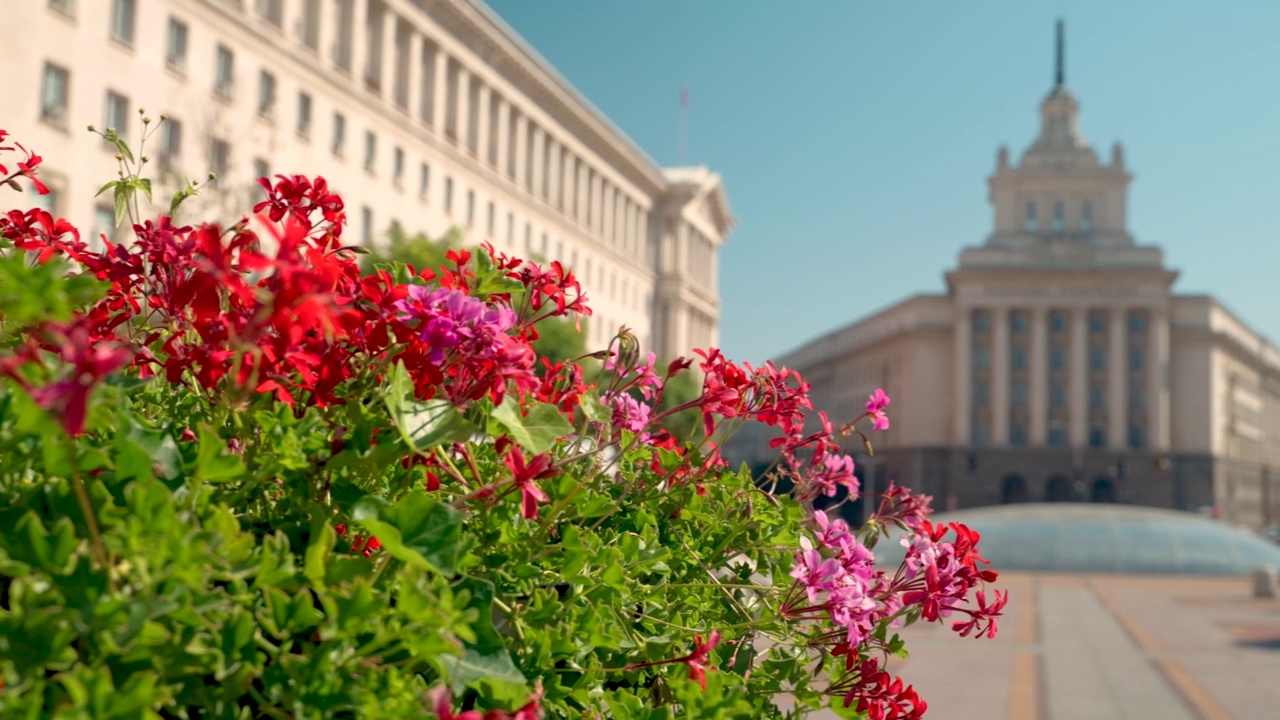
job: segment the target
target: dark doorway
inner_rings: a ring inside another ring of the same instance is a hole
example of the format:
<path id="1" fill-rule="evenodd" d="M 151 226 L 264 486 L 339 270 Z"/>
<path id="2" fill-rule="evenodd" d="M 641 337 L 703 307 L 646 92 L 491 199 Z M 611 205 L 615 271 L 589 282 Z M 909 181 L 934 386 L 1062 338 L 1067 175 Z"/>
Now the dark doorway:
<path id="1" fill-rule="evenodd" d="M 1049 478 L 1046 484 L 1045 497 L 1045 502 L 1069 502 L 1073 499 L 1072 497 L 1069 479 L 1061 475 L 1056 475 Z"/>
<path id="2" fill-rule="evenodd" d="M 1006 504 L 1019 503 L 1024 503 L 1028 501 L 1028 495 L 1027 484 L 1024 478 L 1018 475 L 1009 475 L 1004 478 L 1002 485 L 1002 503 Z"/>
<path id="3" fill-rule="evenodd" d="M 1096 503 L 1116 503 L 1116 491 L 1114 482 L 1108 478 L 1098 478 L 1093 483 L 1090 500 Z"/>

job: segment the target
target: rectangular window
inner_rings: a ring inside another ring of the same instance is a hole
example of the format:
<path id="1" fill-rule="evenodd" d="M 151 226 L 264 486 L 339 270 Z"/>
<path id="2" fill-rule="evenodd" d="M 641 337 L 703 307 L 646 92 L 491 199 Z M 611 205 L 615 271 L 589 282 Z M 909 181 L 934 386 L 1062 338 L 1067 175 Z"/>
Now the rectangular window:
<path id="1" fill-rule="evenodd" d="M 526 255 L 531 254 L 533 250 L 532 243 L 532 229 L 530 223 L 526 223 L 524 227 L 524 242 Z"/>
<path id="2" fill-rule="evenodd" d="M 1089 435 L 1089 446 L 1096 448 L 1101 448 L 1106 446 L 1106 435 L 1105 428 L 1095 425 L 1090 428 Z"/>
<path id="3" fill-rule="evenodd" d="M 298 98 L 298 108 L 297 131 L 298 135 L 304 138 L 309 138 L 311 133 L 312 113 L 312 98 L 307 92 L 300 92 Z"/>
<path id="4" fill-rule="evenodd" d="M 366 131 L 365 136 L 364 169 L 370 172 L 374 172 L 376 160 L 376 135 L 371 131 Z"/>
<path id="5" fill-rule="evenodd" d="M 487 208 L 487 217 L 486 234 L 491 237 L 495 234 L 495 207 L 493 202 L 489 202 Z"/>
<path id="6" fill-rule="evenodd" d="M 305 7 L 303 11 L 301 38 L 304 45 L 316 51 L 319 47 L 321 0 L 305 0 Z"/>
<path id="7" fill-rule="evenodd" d="M 973 326 L 973 330 L 977 332 L 986 332 L 990 330 L 990 316 L 988 312 L 983 310 L 978 310 L 973 312 L 972 318 Z"/>
<path id="8" fill-rule="evenodd" d="M 973 402 L 976 407 L 984 407 L 988 405 L 989 401 L 989 387 L 987 383 L 983 382 L 976 382 L 973 387 Z"/>
<path id="9" fill-rule="evenodd" d="M 218 45 L 216 49 L 215 68 L 215 82 L 214 89 L 216 94 L 223 98 L 230 98 L 234 88 L 234 53 L 224 45 Z"/>
<path id="10" fill-rule="evenodd" d="M 181 72 L 185 72 L 187 60 L 189 28 L 187 24 L 170 15 L 168 22 L 166 54 L 166 65 L 171 69 Z"/>
<path id="11" fill-rule="evenodd" d="M 1050 365 L 1052 370 L 1061 370 L 1065 368 L 1066 364 L 1066 354 L 1063 348 L 1059 347 L 1052 347 L 1050 353 Z"/>
<path id="12" fill-rule="evenodd" d="M 1027 386 L 1022 383 L 1014 383 L 1011 387 L 1011 393 L 1012 405 L 1016 407 L 1025 407 L 1027 403 Z"/>
<path id="13" fill-rule="evenodd" d="M 220 180 L 227 174 L 229 166 L 230 147 L 227 142 L 216 138 L 212 138 L 210 144 L 210 150 L 209 163 L 210 171 L 215 174 L 216 178 Z"/>
<path id="14" fill-rule="evenodd" d="M 1026 211 L 1024 225 L 1024 231 L 1031 232 L 1037 231 L 1038 227 L 1036 208 L 1036 203 L 1033 201 L 1026 203 Z"/>
<path id="15" fill-rule="evenodd" d="M 1010 317 L 1012 333 L 1021 333 L 1026 332 L 1028 325 L 1028 314 L 1024 311 L 1013 311 Z"/>
<path id="16" fill-rule="evenodd" d="M 125 96 L 109 90 L 106 97 L 105 118 L 105 124 L 109 132 L 112 128 L 121 137 L 127 136 L 128 124 L 128 100 Z"/>
<path id="17" fill-rule="evenodd" d="M 1134 347 L 1129 349 L 1129 369 L 1131 370 L 1138 371 L 1143 369 L 1145 364 L 1145 354 L 1141 348 Z"/>
<path id="18" fill-rule="evenodd" d="M 1056 423 L 1050 425 L 1048 429 L 1048 445 L 1055 447 L 1064 447 L 1068 444 L 1067 431 L 1063 425 Z"/>
<path id="19" fill-rule="evenodd" d="M 181 154 L 182 138 L 182 123 L 172 117 L 162 120 L 160 128 L 160 139 L 158 153 L 158 162 L 162 168 L 172 168 L 177 162 Z"/>
<path id="20" fill-rule="evenodd" d="M 423 162 L 420 167 L 420 178 L 419 197 L 424 200 L 427 199 L 429 191 L 430 171 L 429 165 Z"/>
<path id="21" fill-rule="evenodd" d="M 270 23 L 274 25 L 278 28 L 283 25 L 283 5 L 282 0 L 257 0 L 257 10 L 260 15 Z"/>
<path id="22" fill-rule="evenodd" d="M 1026 426 L 1024 424 L 1015 422 L 1010 424 L 1010 432 L 1009 441 L 1012 446 L 1025 446 L 1028 441 L 1028 435 Z"/>
<path id="23" fill-rule="evenodd" d="M 1060 384 L 1054 384 L 1050 386 L 1050 406 L 1054 408 L 1061 408 L 1066 406 L 1066 391 L 1064 386 Z"/>
<path id="24" fill-rule="evenodd" d="M 1025 349 L 1021 347 L 1013 347 L 1011 353 L 1011 367 L 1015 370 L 1022 370 L 1027 368 L 1027 353 Z"/>
<path id="25" fill-rule="evenodd" d="M 393 182 L 399 187 L 403 180 L 405 155 L 404 150 L 400 147 L 394 148 L 393 165 Z"/>
<path id="26" fill-rule="evenodd" d="M 989 350 L 985 347 L 979 347 L 973 349 L 973 366 L 977 369 L 987 369 L 990 365 Z"/>
<path id="27" fill-rule="evenodd" d="M 1084 231 L 1089 231 L 1093 229 L 1093 207 L 1092 202 L 1087 200 L 1083 202 L 1080 225 L 1080 229 Z"/>
<path id="28" fill-rule="evenodd" d="M 1066 332 L 1067 326 L 1067 319 L 1065 313 L 1058 311 L 1050 313 L 1050 332 L 1056 334 Z"/>
<path id="29" fill-rule="evenodd" d="M 271 176 L 269 164 L 264 158 L 255 158 L 253 162 L 253 176 L 255 180 L 264 178 L 271 183 Z M 254 181 L 253 188 L 255 200 L 259 201 L 267 199 L 267 191 L 258 183 Z"/>
<path id="30" fill-rule="evenodd" d="M 475 195 L 473 190 L 468 190 L 466 198 L 466 222 L 468 226 L 474 225 L 475 201 Z"/>
<path id="31" fill-rule="evenodd" d="M 274 76 L 269 71 L 264 70 L 260 72 L 260 77 L 258 99 L 258 113 L 263 116 L 268 118 L 274 116 L 276 89 L 276 81 Z"/>
<path id="32" fill-rule="evenodd" d="M 1129 331 L 1132 333 L 1141 333 L 1146 330 L 1145 315 L 1142 311 L 1131 311 L 1128 317 Z"/>
<path id="33" fill-rule="evenodd" d="M 361 232 L 362 244 L 366 246 L 371 246 L 373 241 L 373 218 L 372 209 L 367 206 L 363 206 L 361 212 Z"/>
<path id="34" fill-rule="evenodd" d="M 1105 332 L 1107 328 L 1107 324 L 1106 315 L 1101 312 L 1092 312 L 1089 317 L 1089 326 L 1090 332 L 1097 333 Z"/>
<path id="35" fill-rule="evenodd" d="M 512 212 L 508 212 L 506 217 L 507 221 L 507 227 L 506 238 L 508 246 L 512 245 L 514 242 L 514 217 Z"/>
<path id="36" fill-rule="evenodd" d="M 446 213 L 451 213 L 453 196 L 453 179 L 446 176 L 444 186 L 444 197 L 443 202 Z"/>
<path id="37" fill-rule="evenodd" d="M 334 113 L 333 120 L 333 132 L 331 142 L 331 152 L 339 156 L 343 155 L 345 146 L 345 117 L 340 113 Z"/>
<path id="38" fill-rule="evenodd" d="M 1145 405 L 1145 395 L 1144 388 L 1139 385 L 1134 385 L 1129 388 L 1129 407 L 1132 409 L 1142 409 Z"/>
<path id="39" fill-rule="evenodd" d="M 114 243 L 116 239 L 116 226 L 114 208 L 109 205 L 99 205 L 95 207 L 92 238 L 89 244 L 93 246 L 98 246 L 103 236 L 109 241 Z"/>
<path id="40" fill-rule="evenodd" d="M 1106 389 L 1104 385 L 1095 383 L 1090 386 L 1090 408 L 1099 409 L 1106 407 Z"/>
<path id="41" fill-rule="evenodd" d="M 50 8 L 58 11 L 66 15 L 74 17 L 75 11 L 75 0 L 49 0 L 48 5 Z"/>
<path id="42" fill-rule="evenodd" d="M 1094 370 L 1102 370 L 1106 369 L 1106 355 L 1104 350 L 1100 348 L 1092 348 L 1090 351 L 1090 367 Z"/>
<path id="43" fill-rule="evenodd" d="M 69 79 L 69 72 L 64 68 L 45 62 L 41 93 L 41 119 L 59 127 L 65 127 L 68 117 Z"/>
<path id="44" fill-rule="evenodd" d="M 111 38 L 124 43 L 132 45 L 134 40 L 135 28 L 136 0 L 114 0 L 112 5 L 111 24 Z"/>
<path id="45" fill-rule="evenodd" d="M 989 440 L 989 430 L 986 424 L 982 422 L 974 422 L 971 428 L 971 443 L 975 446 L 984 446 L 988 444 Z"/>
<path id="46" fill-rule="evenodd" d="M 1063 202 L 1059 201 L 1054 203 L 1054 212 L 1052 224 L 1053 231 L 1060 232 L 1065 229 L 1065 207 Z"/>
<path id="47" fill-rule="evenodd" d="M 1142 449 L 1145 445 L 1145 435 L 1144 428 L 1136 424 L 1129 425 L 1128 443 L 1131 449 Z"/>

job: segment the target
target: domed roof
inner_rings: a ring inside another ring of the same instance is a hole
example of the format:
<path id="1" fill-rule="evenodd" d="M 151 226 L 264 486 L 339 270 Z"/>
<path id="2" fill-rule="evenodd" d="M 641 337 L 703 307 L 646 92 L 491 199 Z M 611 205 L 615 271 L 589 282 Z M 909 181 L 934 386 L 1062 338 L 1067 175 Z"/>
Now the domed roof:
<path id="1" fill-rule="evenodd" d="M 1280 547 L 1247 531 L 1189 513 L 1127 505 L 1050 503 L 1008 505 L 936 514 L 930 518 L 936 523 L 960 522 L 981 533 L 980 551 L 995 570 L 1051 571 L 1103 573 L 1216 574 L 1245 574 L 1258 567 L 1280 568 Z M 899 562 L 903 551 L 894 538 L 877 546 L 877 555 L 890 562 Z"/>

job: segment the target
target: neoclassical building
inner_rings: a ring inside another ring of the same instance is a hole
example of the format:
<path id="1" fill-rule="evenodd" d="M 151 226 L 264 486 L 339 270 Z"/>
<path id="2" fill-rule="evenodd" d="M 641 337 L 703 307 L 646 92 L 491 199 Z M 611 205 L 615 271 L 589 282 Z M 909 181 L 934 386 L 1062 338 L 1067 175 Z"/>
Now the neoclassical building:
<path id="1" fill-rule="evenodd" d="M 859 457 L 864 488 L 882 487 L 890 479 L 935 496 L 936 507 L 956 508 L 1024 501 L 1124 502 L 1198 511 L 1215 506 L 1226 519 L 1253 525 L 1280 523 L 1280 351 L 1212 297 L 1172 293 L 1177 272 L 1166 267 L 1161 249 L 1137 243 L 1127 224 L 1127 192 L 1131 177 L 1118 143 L 1104 160 L 1082 137 L 1078 124 L 1079 103 L 1063 82 L 1061 25 L 1055 84 L 1040 105 L 1040 134 L 1016 161 L 1001 147 L 989 185 L 994 227 L 982 245 L 961 250 L 958 266 L 946 274 L 947 293 L 918 295 L 818 338 L 778 359 L 810 380 L 816 405 L 838 422 L 856 417 L 871 390 L 883 386 L 893 399 L 891 430 L 877 437 L 875 458 Z M 738 443 L 737 453 L 748 461 L 761 458 L 758 444 Z"/>
<path id="2" fill-rule="evenodd" d="M 145 149 L 159 197 L 180 187 L 181 180 L 215 172 L 219 179 L 193 202 L 189 218 L 231 220 L 250 209 L 259 191 L 253 178 L 276 173 L 324 175 L 346 201 L 350 235 L 365 243 L 378 242 L 395 225 L 436 236 L 458 226 L 472 243 L 490 239 L 499 250 L 565 261 L 582 279 L 594 311 L 589 344 L 601 346 L 620 325 L 632 327 L 644 345 L 667 357 L 718 343 L 717 254 L 734 224 L 720 176 L 704 167 L 661 168 L 572 87 L 557 71 L 479 0 L 24 0 L 4 9 L 12 28 L 0 52 L 5 72 L 3 128 L 46 157 L 43 176 L 55 192 L 43 198 L 6 194 L 3 208 L 40 202 L 92 232 L 118 238 L 108 198 L 94 198 L 97 188 L 116 176 L 115 152 L 85 126 L 114 127 L 136 147 L 144 129 L 137 110 L 144 107 L 153 119 Z"/>

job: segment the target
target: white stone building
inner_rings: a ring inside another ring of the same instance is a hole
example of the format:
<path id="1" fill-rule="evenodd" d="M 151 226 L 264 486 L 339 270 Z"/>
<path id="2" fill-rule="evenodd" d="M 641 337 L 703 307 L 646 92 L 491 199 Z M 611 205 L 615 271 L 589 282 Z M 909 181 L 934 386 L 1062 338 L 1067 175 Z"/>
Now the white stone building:
<path id="1" fill-rule="evenodd" d="M 1104 163 L 1081 136 L 1077 123 L 1078 101 L 1063 83 L 1060 26 L 1057 82 L 1041 105 L 1041 133 L 1015 164 L 1002 147 L 989 183 L 994 228 L 983 245 L 962 250 L 957 268 L 946 275 L 948 293 L 918 295 L 819 338 L 777 360 L 810 380 L 815 404 L 839 424 L 859 415 L 871 390 L 883 386 L 893 399 L 891 430 L 876 437 L 876 457 L 859 459 L 864 487 L 873 490 L 891 479 L 934 496 L 936 507 L 951 508 L 1019 501 L 1117 501 L 1194 510 L 1216 505 L 1226 519 L 1254 525 L 1280 523 L 1280 351 L 1212 297 L 1173 294 L 1176 272 L 1166 268 L 1160 248 L 1136 244 L 1125 219 L 1129 176 L 1119 144 Z M 738 443 L 738 454 L 748 461 L 763 459 L 758 443 Z"/>
<path id="2" fill-rule="evenodd" d="M 145 143 L 159 196 L 180 186 L 181 178 L 217 173 L 216 186 L 196 200 L 187 217 L 231 219 L 249 210 L 258 191 L 252 179 L 274 173 L 323 175 L 346 200 L 349 236 L 366 244 L 379 241 L 393 225 L 438 236 L 454 226 L 464 229 L 468 243 L 490 239 L 499 250 L 567 262 L 582 279 L 595 315 L 588 344 L 598 348 L 621 324 L 632 328 L 645 346 L 667 357 L 718 342 L 717 254 L 734 223 L 720 177 L 704 167 L 663 169 L 641 151 L 480 0 L 26 0 L 5 5 L 6 40 L 0 52 L 6 79 L 1 126 L 46 158 L 42 176 L 55 191 L 46 199 L 5 194 L 3 209 L 41 201 L 85 229 L 115 237 L 109 200 L 92 194 L 117 173 L 112 149 L 85 127 L 114 127 L 136 147 L 143 130 L 138 108 L 171 117 Z"/>

